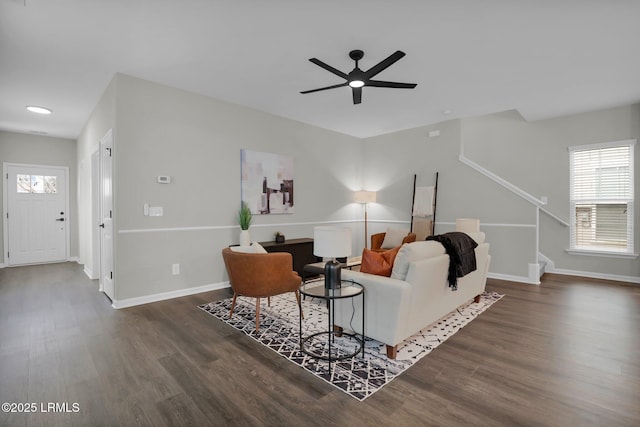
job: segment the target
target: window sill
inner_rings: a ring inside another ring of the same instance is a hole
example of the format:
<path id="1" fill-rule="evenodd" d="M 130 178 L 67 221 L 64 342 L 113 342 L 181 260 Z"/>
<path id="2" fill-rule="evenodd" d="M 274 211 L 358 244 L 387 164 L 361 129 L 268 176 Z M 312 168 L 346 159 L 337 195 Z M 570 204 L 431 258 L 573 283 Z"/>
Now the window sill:
<path id="1" fill-rule="evenodd" d="M 632 253 L 628 253 L 614 252 L 593 250 L 573 249 L 565 249 L 566 252 L 572 255 L 594 256 L 601 257 L 619 258 L 628 259 L 634 259 L 638 257 L 638 254 Z"/>

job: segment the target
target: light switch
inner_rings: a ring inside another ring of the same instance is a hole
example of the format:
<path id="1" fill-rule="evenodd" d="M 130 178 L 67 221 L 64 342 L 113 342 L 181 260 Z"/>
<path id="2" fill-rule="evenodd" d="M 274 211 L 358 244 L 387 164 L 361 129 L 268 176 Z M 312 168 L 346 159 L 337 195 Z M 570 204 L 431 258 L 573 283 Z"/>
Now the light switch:
<path id="1" fill-rule="evenodd" d="M 163 207 L 158 207 L 150 206 L 149 209 L 149 216 L 163 216 Z"/>

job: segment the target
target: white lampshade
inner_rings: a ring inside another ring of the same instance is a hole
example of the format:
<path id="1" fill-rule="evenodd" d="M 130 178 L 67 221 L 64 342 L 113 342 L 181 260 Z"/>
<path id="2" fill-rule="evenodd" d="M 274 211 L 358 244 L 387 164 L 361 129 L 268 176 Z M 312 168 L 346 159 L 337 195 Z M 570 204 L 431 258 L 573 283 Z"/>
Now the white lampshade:
<path id="1" fill-rule="evenodd" d="M 357 203 L 375 203 L 376 201 L 376 192 L 374 191 L 356 191 L 354 194 L 354 201 Z"/>
<path id="2" fill-rule="evenodd" d="M 333 258 L 348 257 L 351 253 L 352 248 L 351 239 L 351 229 L 336 227 L 323 226 L 314 228 L 314 255 L 320 257 Z"/>

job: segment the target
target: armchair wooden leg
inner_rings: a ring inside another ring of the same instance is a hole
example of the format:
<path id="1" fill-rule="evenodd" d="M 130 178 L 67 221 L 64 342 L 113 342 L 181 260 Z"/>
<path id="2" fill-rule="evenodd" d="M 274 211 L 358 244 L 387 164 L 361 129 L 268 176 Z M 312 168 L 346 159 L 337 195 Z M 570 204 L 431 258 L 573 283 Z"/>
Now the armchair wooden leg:
<path id="1" fill-rule="evenodd" d="M 256 333 L 259 329 L 259 324 L 260 306 L 260 297 L 257 297 L 256 300 L 256 310 L 255 308 L 256 318 L 255 322 L 256 324 Z"/>
<path id="2" fill-rule="evenodd" d="M 267 297 L 267 303 L 270 308 L 270 297 Z"/>
<path id="3" fill-rule="evenodd" d="M 298 305 L 300 309 L 301 316 L 304 320 L 304 314 L 301 305 L 301 301 L 300 294 L 298 290 L 294 290 L 297 302 Z"/>
<path id="4" fill-rule="evenodd" d="M 395 346 L 386 345 L 386 347 L 387 357 L 390 359 L 395 360 L 397 355 L 397 345 Z"/>
<path id="5" fill-rule="evenodd" d="M 480 294 L 478 295 L 474 298 L 474 302 L 477 303 L 479 303 L 481 298 L 481 295 Z"/>
<path id="6" fill-rule="evenodd" d="M 333 325 L 334 336 L 339 337 L 341 337 L 343 332 L 343 328 L 339 326 L 335 325 Z"/>
<path id="7" fill-rule="evenodd" d="M 230 308 L 229 318 L 231 318 L 233 314 L 234 309 L 236 304 L 236 300 L 237 294 L 238 293 L 234 292 L 231 309 Z"/>

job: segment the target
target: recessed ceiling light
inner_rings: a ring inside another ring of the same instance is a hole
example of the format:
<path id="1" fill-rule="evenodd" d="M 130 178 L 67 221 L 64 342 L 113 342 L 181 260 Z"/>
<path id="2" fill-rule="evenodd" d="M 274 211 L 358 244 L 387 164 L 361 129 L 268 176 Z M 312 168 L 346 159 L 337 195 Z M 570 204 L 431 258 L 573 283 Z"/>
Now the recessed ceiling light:
<path id="1" fill-rule="evenodd" d="M 48 115 L 52 113 L 52 110 L 49 109 L 44 107 L 36 106 L 26 106 L 26 109 L 31 112 L 39 114 L 43 114 Z"/>
<path id="2" fill-rule="evenodd" d="M 446 109 L 442 111 L 443 116 L 444 115 L 448 115 L 452 114 L 452 111 L 448 109 Z"/>

